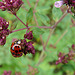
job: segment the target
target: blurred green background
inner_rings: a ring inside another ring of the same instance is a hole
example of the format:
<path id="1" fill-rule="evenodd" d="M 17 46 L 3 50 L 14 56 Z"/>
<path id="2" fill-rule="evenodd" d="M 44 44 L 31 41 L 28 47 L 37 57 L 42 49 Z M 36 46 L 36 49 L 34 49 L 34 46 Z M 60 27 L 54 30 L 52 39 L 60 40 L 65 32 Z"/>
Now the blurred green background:
<path id="1" fill-rule="evenodd" d="M 56 65 L 55 62 L 58 58 L 57 55 L 59 52 L 68 53 L 69 50 L 67 49 L 73 44 L 75 44 L 75 27 L 72 27 L 71 29 L 70 25 L 72 25 L 71 20 L 72 16 L 73 15 L 69 14 L 59 23 L 50 39 L 46 48 L 47 51 L 45 51 L 45 57 L 42 62 L 41 62 L 39 66 L 36 66 L 36 65 L 38 62 L 40 55 L 43 50 L 43 48 L 39 35 L 42 35 L 43 40 L 45 43 L 50 32 L 50 29 L 43 29 L 35 28 L 35 27 L 30 29 L 34 31 L 33 32 L 34 40 L 33 38 L 35 50 L 36 51 L 34 55 L 30 54 L 24 55 L 22 57 L 16 58 L 11 55 L 10 49 L 12 41 L 13 38 L 22 39 L 24 38 L 24 33 L 25 35 L 26 30 L 22 30 L 22 31 L 15 32 L 7 36 L 6 44 L 4 46 L 0 46 L 0 75 L 2 75 L 5 69 L 7 71 L 11 70 L 12 71 L 12 75 L 14 75 L 15 72 L 21 72 L 22 74 L 23 75 L 27 75 L 27 71 L 30 71 L 28 65 L 30 65 L 34 68 L 37 68 L 37 72 L 38 71 L 35 75 L 74 75 L 75 67 L 75 62 L 73 61 L 71 61 L 67 64 L 62 64 Z M 39 0 L 39 2 L 36 8 L 36 13 L 35 13 L 37 20 L 39 24 L 39 26 L 50 26 L 54 25 L 56 21 L 58 21 L 60 17 L 61 17 L 63 13 L 62 12 L 59 8 L 55 8 L 54 6 L 54 2 L 57 0 Z M 9 11 L 1 11 L 0 9 L 0 16 L 8 21 L 9 21 L 9 30 L 13 24 L 13 26 L 18 26 L 13 30 L 21 29 L 19 28 L 23 28 L 25 27 L 21 22 L 17 20 L 15 16 L 9 13 L 7 12 Z M 30 7 L 28 5 L 26 0 L 23 0 L 24 4 L 19 10 L 17 13 L 18 17 L 25 23 L 26 23 L 26 16 L 27 12 L 24 8 L 28 9 L 29 11 Z M 65 31 L 67 31 L 67 32 L 60 41 L 56 44 L 56 48 L 54 48 L 50 47 L 50 44 L 54 45 L 56 42 Z M 32 5 L 33 9 L 34 8 L 36 1 L 37 0 L 29 0 L 31 5 Z M 36 26 L 36 24 L 34 20 L 34 18 L 33 17 L 31 24 L 30 22 L 29 26 Z M 36 71 L 32 69 L 31 73 Z M 32 73 L 30 74 L 29 75 L 33 75 Z M 0 0 L 1 1 L 3 0 Z"/>

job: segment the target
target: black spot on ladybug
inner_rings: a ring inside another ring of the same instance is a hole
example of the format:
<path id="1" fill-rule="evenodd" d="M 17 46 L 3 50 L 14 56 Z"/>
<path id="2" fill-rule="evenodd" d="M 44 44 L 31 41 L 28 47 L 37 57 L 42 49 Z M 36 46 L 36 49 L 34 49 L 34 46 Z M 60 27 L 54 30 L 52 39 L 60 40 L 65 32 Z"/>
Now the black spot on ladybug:
<path id="1" fill-rule="evenodd" d="M 22 52 L 22 50 L 19 50 L 19 52 Z"/>
<path id="2" fill-rule="evenodd" d="M 19 51 L 15 50 L 16 53 L 19 53 L 17 52 Z"/>
<path id="3" fill-rule="evenodd" d="M 16 47 L 21 48 L 19 46 Z"/>
<path id="4" fill-rule="evenodd" d="M 14 47 L 17 48 L 17 46 Z"/>
<path id="5" fill-rule="evenodd" d="M 20 54 L 17 55 L 20 56 Z"/>
<path id="6" fill-rule="evenodd" d="M 16 53 L 11 53 L 14 55 Z"/>
<path id="7" fill-rule="evenodd" d="M 11 48 L 12 50 L 12 47 Z"/>

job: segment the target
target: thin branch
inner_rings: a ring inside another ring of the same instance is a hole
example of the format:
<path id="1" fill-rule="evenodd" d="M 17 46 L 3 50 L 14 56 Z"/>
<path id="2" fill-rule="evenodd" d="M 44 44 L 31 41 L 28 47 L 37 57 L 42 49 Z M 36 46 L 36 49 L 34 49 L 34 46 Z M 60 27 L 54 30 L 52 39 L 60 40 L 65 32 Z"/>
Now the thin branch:
<path id="1" fill-rule="evenodd" d="M 38 63 L 37 62 L 36 66 L 40 66 L 38 65 L 40 64 L 45 52 L 44 53 L 44 49 L 41 53 Z"/>
<path id="2" fill-rule="evenodd" d="M 27 27 L 27 26 L 16 14 L 15 16 L 21 23 Z"/>
<path id="3" fill-rule="evenodd" d="M 30 4 L 29 0 L 27 0 L 27 2 L 30 8 L 31 8 L 31 4 Z"/>
<path id="4" fill-rule="evenodd" d="M 54 45 L 55 47 L 59 42 L 64 36 L 68 31 L 69 30 L 65 30 L 64 32 L 59 38 Z"/>
<path id="5" fill-rule="evenodd" d="M 49 40 L 55 29 L 52 29 L 52 31 L 51 29 L 47 40 L 44 46 L 45 49 L 43 50 L 46 50 L 46 47 L 49 41 Z"/>
<path id="6" fill-rule="evenodd" d="M 36 18 L 35 13 L 33 13 L 33 15 L 36 25 L 39 26 L 39 25 Z"/>
<path id="7" fill-rule="evenodd" d="M 52 28 L 55 28 L 58 24 L 58 22 L 59 24 L 61 20 L 68 14 L 67 11 L 63 14 L 63 15 L 55 24 L 55 26 L 54 24 Z"/>
<path id="8" fill-rule="evenodd" d="M 53 28 L 50 33 L 46 42 L 44 46 L 44 50 L 46 50 L 46 47 L 49 41 L 49 40 L 55 29 L 58 24 L 59 22 L 60 24 L 60 22 L 67 14 L 67 12 L 65 12 L 62 16 L 55 24 L 53 27 Z M 40 60 L 42 60 L 44 53 L 44 51 L 42 51 L 39 59 L 37 64 L 35 65 L 39 66 L 41 62 Z"/>
<path id="9" fill-rule="evenodd" d="M 29 26 L 28 28 L 36 27 L 40 28 L 44 28 L 47 29 L 45 28 L 50 29 L 50 26 Z M 21 28 L 23 29 L 14 30 L 9 33 L 11 33 L 23 30 L 28 29 L 26 28 Z M 42 37 L 39 38 L 42 40 Z M 43 44 L 43 43 L 42 42 L 42 44 Z"/>
<path id="10" fill-rule="evenodd" d="M 36 0 L 35 6 L 34 9 L 35 10 L 39 1 L 40 0 Z"/>
<path id="11" fill-rule="evenodd" d="M 24 28 L 20 29 L 11 31 L 11 33 L 12 33 L 23 30 L 27 29 L 28 28 Z"/>

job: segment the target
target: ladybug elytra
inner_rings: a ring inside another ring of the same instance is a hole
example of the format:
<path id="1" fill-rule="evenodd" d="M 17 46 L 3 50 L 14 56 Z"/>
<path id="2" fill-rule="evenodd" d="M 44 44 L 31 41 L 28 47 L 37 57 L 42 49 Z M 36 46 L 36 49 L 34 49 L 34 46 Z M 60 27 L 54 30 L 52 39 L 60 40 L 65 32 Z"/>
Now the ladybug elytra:
<path id="1" fill-rule="evenodd" d="M 20 40 L 13 42 L 11 46 L 11 50 L 10 50 L 12 55 L 15 57 L 20 57 L 24 54 L 23 53 L 21 46 L 21 40 Z"/>

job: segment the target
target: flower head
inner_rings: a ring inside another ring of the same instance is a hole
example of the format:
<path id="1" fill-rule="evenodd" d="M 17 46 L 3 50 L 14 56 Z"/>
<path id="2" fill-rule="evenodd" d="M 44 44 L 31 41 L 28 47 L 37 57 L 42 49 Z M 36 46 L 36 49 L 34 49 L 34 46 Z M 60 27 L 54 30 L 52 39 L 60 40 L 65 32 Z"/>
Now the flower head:
<path id="1" fill-rule="evenodd" d="M 1 75 L 11 75 L 11 71 L 3 71 L 5 72 Z"/>
<path id="2" fill-rule="evenodd" d="M 30 53 L 35 54 L 35 50 L 33 44 L 32 46 L 33 42 L 29 41 L 31 42 L 28 42 L 24 39 L 23 39 L 21 44 L 23 51 L 23 52 L 26 56 L 27 53 Z"/>
<path id="3" fill-rule="evenodd" d="M 6 20 L 1 17 L 0 18 L 0 45 L 4 45 L 6 42 L 6 36 L 9 35 L 9 31 L 10 33 L 9 29 L 7 29 L 9 25 L 8 21 L 7 23 Z"/>
<path id="4" fill-rule="evenodd" d="M 33 38 L 33 36 L 32 31 L 30 31 L 24 35 L 24 38 L 28 38 L 26 39 L 32 40 Z"/>
<path id="5" fill-rule="evenodd" d="M 75 44 L 73 44 L 72 47 L 73 50 L 75 50 Z"/>
<path id="6" fill-rule="evenodd" d="M 67 61 L 73 60 L 75 55 L 74 51 L 72 50 L 70 50 L 69 53 L 66 54 L 59 52 L 58 56 L 58 60 L 56 61 L 56 65 L 60 63 L 66 64 L 67 63 L 69 62 Z"/>
<path id="7" fill-rule="evenodd" d="M 12 12 L 13 14 L 17 14 L 16 13 L 19 9 L 23 3 L 22 0 L 2 0 L 2 2 L 0 2 L 0 10 L 1 8 L 3 12 L 4 11 L 7 10 Z"/>

